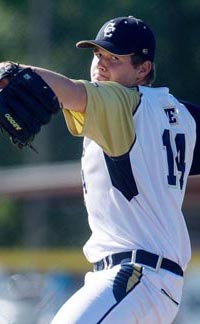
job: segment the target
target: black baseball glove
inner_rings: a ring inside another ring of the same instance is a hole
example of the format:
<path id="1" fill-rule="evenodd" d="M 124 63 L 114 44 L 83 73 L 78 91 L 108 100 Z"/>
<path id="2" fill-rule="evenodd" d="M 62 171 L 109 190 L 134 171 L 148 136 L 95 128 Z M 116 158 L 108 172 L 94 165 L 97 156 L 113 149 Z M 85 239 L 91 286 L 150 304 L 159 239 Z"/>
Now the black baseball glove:
<path id="1" fill-rule="evenodd" d="M 21 148 L 28 146 L 32 148 L 32 143 L 36 134 L 40 131 L 42 125 L 48 124 L 53 114 L 55 114 L 60 108 L 60 106 L 57 98 L 52 90 L 41 77 L 30 68 L 21 68 L 20 65 L 10 62 L 6 63 L 0 70 L 0 80 L 8 80 L 7 84 L 4 88 L 0 90 L 0 128 L 7 133 L 14 144 Z"/>

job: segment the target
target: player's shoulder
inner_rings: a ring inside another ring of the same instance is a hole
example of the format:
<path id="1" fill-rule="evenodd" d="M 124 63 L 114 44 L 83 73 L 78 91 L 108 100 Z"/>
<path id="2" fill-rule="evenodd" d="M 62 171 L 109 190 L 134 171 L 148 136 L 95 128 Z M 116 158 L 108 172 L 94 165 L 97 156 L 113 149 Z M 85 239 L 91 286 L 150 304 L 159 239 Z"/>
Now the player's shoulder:
<path id="1" fill-rule="evenodd" d="M 130 87 L 124 85 L 118 82 L 112 81 L 100 81 L 102 82 L 98 82 L 97 85 L 102 86 L 104 86 L 112 88 L 119 89 L 120 91 L 124 91 L 131 94 L 134 93 L 136 93 L 138 95 L 140 94 L 140 90 L 138 86 L 134 86 Z"/>
<path id="2" fill-rule="evenodd" d="M 125 101 L 129 102 L 130 106 L 135 110 L 139 103 L 141 99 L 141 94 L 140 90 L 138 86 L 128 87 L 117 82 L 109 81 L 105 82 L 100 82 L 102 83 L 106 86 L 110 88 L 113 93 L 117 94 L 117 95 L 123 102 L 126 97 L 126 99 Z"/>
<path id="3" fill-rule="evenodd" d="M 141 94 L 140 90 L 138 86 L 128 87 L 117 82 L 111 81 L 105 81 L 99 82 L 99 85 L 105 87 L 110 88 L 112 92 L 118 94 L 118 96 L 124 97 L 124 96 L 128 97 L 131 101 L 138 102 L 140 101 Z"/>
<path id="4" fill-rule="evenodd" d="M 86 90 L 89 95 L 93 95 L 93 97 L 104 98 L 104 100 L 108 100 L 109 103 L 111 97 L 113 102 L 115 102 L 115 101 L 122 104 L 122 105 L 127 104 L 133 108 L 137 106 L 140 100 L 141 93 L 140 92 L 138 87 L 127 87 L 117 82 L 111 81 L 101 81 L 95 82 L 87 81 L 83 81 L 84 84 L 86 88 Z"/>
<path id="5" fill-rule="evenodd" d="M 134 92 L 138 94 L 140 93 L 139 87 L 137 86 L 132 87 L 128 87 L 119 83 L 120 82 L 110 81 L 94 81 L 96 82 L 85 80 L 79 80 L 77 81 L 83 83 L 86 87 L 97 88 L 95 89 L 102 88 L 107 88 L 118 89 L 120 91 L 124 91 L 128 93 L 132 93 Z"/>

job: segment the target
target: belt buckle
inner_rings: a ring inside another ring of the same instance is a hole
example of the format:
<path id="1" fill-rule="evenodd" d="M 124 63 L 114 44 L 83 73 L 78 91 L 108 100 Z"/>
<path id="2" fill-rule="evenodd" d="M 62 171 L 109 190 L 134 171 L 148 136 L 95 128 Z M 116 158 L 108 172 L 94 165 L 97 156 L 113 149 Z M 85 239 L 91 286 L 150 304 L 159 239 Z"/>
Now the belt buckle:
<path id="1" fill-rule="evenodd" d="M 162 255 L 157 255 L 158 257 L 156 265 L 156 267 L 153 267 L 146 264 L 140 264 L 146 267 L 147 268 L 148 268 L 153 271 L 158 272 L 160 268 L 162 263 L 163 257 Z M 133 263 L 134 265 L 136 258 L 137 250 L 133 251 L 132 250 L 131 263 Z"/>

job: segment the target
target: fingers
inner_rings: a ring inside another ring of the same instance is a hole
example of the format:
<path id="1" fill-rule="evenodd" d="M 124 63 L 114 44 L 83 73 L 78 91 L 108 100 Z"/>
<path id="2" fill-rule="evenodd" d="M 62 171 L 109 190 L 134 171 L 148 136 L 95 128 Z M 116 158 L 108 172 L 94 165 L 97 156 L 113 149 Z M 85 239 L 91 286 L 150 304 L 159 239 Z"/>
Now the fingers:
<path id="1" fill-rule="evenodd" d="M 12 62 L 8 61 L 3 61 L 5 62 L 0 62 L 0 89 L 2 89 L 6 87 L 9 83 L 10 78 L 14 72 L 14 68 L 16 67 L 16 64 Z"/>

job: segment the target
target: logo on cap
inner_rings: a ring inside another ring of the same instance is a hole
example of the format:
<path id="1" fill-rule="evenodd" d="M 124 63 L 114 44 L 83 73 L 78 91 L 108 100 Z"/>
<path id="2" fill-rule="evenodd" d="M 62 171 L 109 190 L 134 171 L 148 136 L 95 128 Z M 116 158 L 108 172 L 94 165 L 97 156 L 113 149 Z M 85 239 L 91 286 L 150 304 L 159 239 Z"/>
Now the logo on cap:
<path id="1" fill-rule="evenodd" d="M 115 23 L 110 22 L 110 23 L 107 24 L 104 30 L 104 37 L 110 37 L 108 38 L 112 37 L 113 33 L 116 29 Z"/>
<path id="2" fill-rule="evenodd" d="M 146 55 L 147 53 L 148 55 L 149 50 L 147 48 L 143 48 L 145 49 L 142 49 L 142 53 Z"/>

